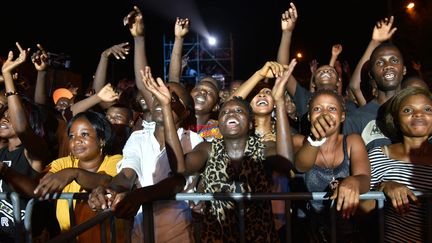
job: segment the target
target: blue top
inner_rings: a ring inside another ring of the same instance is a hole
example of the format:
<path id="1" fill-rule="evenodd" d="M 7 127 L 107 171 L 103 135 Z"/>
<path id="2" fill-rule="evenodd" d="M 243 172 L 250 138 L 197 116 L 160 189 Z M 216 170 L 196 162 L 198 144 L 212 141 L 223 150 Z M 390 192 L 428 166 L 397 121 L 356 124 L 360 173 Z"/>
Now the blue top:
<path id="1" fill-rule="evenodd" d="M 305 180 L 306 186 L 309 192 L 326 192 L 330 191 L 329 186 L 330 183 L 333 179 L 333 177 L 337 179 L 342 179 L 350 175 L 350 159 L 347 152 L 346 145 L 346 135 L 343 138 L 343 147 L 342 145 L 344 156 L 343 161 L 339 165 L 334 168 L 324 168 L 316 165 L 315 164 L 311 170 L 305 173 Z M 314 211 L 318 213 L 324 210 L 329 210 L 329 200 L 321 201 L 316 201 L 311 201 L 311 205 Z"/>

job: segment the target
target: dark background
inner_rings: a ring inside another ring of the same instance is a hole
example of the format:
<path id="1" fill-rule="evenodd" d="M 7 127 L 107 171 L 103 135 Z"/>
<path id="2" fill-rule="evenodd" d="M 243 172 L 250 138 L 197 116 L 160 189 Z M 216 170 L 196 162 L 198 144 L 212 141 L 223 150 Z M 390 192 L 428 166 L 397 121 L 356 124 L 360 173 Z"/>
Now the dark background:
<path id="1" fill-rule="evenodd" d="M 36 51 L 36 43 L 41 43 L 47 51 L 55 53 L 65 53 L 71 56 L 71 71 L 80 75 L 84 84 L 91 80 L 99 59 L 101 52 L 112 45 L 127 41 L 133 44 L 129 31 L 123 24 L 122 19 L 135 5 L 139 6 L 144 14 L 146 29 L 147 53 L 150 65 L 156 76 L 163 76 L 163 35 L 168 39 L 173 38 L 173 27 L 176 16 L 185 17 L 185 13 L 191 12 L 189 0 L 167 0 L 113 1 L 12 1 L 2 8 L 2 22 L 0 56 L 5 57 L 10 49 L 17 53 L 14 42 L 19 41 L 23 47 L 29 47 Z M 408 14 L 403 7 L 408 1 L 396 0 L 330 1 L 298 0 L 295 3 L 299 14 L 299 18 L 294 32 L 291 53 L 302 51 L 305 57 L 300 60 L 294 74 L 304 81 L 309 77 L 309 62 L 316 58 L 320 64 L 328 63 L 331 53 L 331 45 L 338 43 L 343 44 L 343 52 L 338 59 L 348 61 L 352 71 L 365 49 L 371 37 L 373 27 L 376 22 L 392 13 L 396 18 L 394 26 L 399 27 L 392 41 L 403 51 L 408 72 L 412 73 L 411 60 L 420 61 L 424 72 L 428 75 L 432 67 L 432 1 L 416 0 L 416 14 Z M 281 34 L 280 25 L 280 14 L 289 7 L 289 1 L 275 0 L 252 1 L 240 0 L 195 0 L 196 14 L 201 16 L 206 27 L 218 37 L 232 35 L 235 53 L 234 78 L 245 79 L 258 69 L 268 60 L 275 60 Z M 133 79 L 132 54 L 126 61 L 113 61 L 110 65 L 110 78 L 114 81 L 125 77 Z M 429 74 L 427 82 L 432 82 Z M 191 17 L 192 26 L 195 20 Z"/>

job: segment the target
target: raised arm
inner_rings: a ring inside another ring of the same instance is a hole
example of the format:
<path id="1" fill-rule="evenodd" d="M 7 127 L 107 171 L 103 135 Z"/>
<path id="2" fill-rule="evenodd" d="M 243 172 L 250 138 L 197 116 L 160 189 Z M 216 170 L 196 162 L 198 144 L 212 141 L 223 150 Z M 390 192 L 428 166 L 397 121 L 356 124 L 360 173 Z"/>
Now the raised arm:
<path id="1" fill-rule="evenodd" d="M 162 107 L 162 112 L 164 119 L 164 129 L 165 145 L 170 164 L 172 171 L 178 171 L 177 164 L 184 164 L 184 155 L 179 138 L 178 139 L 177 131 L 172 112 L 171 101 L 172 96 L 168 87 L 164 84 L 163 80 L 159 78 L 155 81 L 151 73 L 150 67 L 146 67 L 145 71 L 141 71 L 143 84 L 154 96 Z"/>
<path id="2" fill-rule="evenodd" d="M 119 99 L 119 95 L 113 89 L 110 83 L 108 83 L 96 94 L 93 95 L 85 99 L 73 104 L 71 107 L 71 109 L 73 116 L 74 116 L 79 113 L 85 111 L 89 109 L 95 105 L 100 103 L 101 102 L 111 102 L 115 101 Z"/>
<path id="3" fill-rule="evenodd" d="M 43 105 L 47 105 L 48 103 L 48 99 L 46 91 L 46 84 L 48 72 L 48 54 L 40 44 L 37 44 L 37 46 L 38 50 L 32 55 L 31 60 L 34 65 L 36 70 L 37 70 L 37 77 L 35 89 L 34 99 L 35 103 Z"/>
<path id="4" fill-rule="evenodd" d="M 130 48 L 128 42 L 124 42 L 124 43 L 117 44 L 110 47 L 102 52 L 99 63 L 97 67 L 94 79 L 92 83 L 93 88 L 97 94 L 105 85 L 107 81 L 107 71 L 109 59 L 113 55 L 117 60 L 122 59 L 126 59 L 126 57 L 129 53 Z"/>
<path id="5" fill-rule="evenodd" d="M 245 99 L 254 88 L 257 84 L 259 82 L 265 78 L 273 78 L 277 77 L 282 76 L 282 75 L 284 71 L 284 65 L 282 65 L 276 62 L 268 61 L 270 62 L 266 62 L 264 66 L 259 70 L 254 73 L 250 78 L 243 83 L 241 85 L 228 99 L 230 99 L 236 96 L 239 96 Z M 289 67 L 286 64 L 285 67 Z"/>
<path id="6" fill-rule="evenodd" d="M 377 23 L 374 27 L 371 41 L 369 43 L 363 55 L 359 61 L 355 69 L 352 74 L 350 81 L 349 86 L 358 102 L 360 107 L 361 106 L 367 103 L 363 95 L 360 87 L 361 79 L 361 72 L 362 68 L 366 61 L 368 61 L 374 49 L 381 43 L 390 39 L 393 35 L 396 32 L 397 28 L 392 28 L 394 20 L 393 16 L 389 17 L 391 18 L 386 18 L 377 22 Z"/>
<path id="7" fill-rule="evenodd" d="M 332 53 L 331 58 L 329 64 L 330 66 L 334 67 L 335 65 L 335 63 L 338 57 L 342 51 L 342 49 L 343 49 L 341 44 L 336 44 L 332 46 Z"/>
<path id="8" fill-rule="evenodd" d="M 282 12 L 281 20 L 281 24 L 282 34 L 280 43 L 277 56 L 277 62 L 283 64 L 288 65 L 290 61 L 290 49 L 293 30 L 294 30 L 298 15 L 297 12 L 295 5 L 291 1 L 290 6 L 290 8 L 283 13 Z"/>
<path id="9" fill-rule="evenodd" d="M 16 45 L 20 52 L 19 56 L 16 60 L 12 60 L 14 56 L 12 51 L 9 52 L 7 60 L 4 63 L 2 67 L 2 73 L 5 80 L 5 88 L 8 105 L 10 120 L 15 132 L 21 141 L 27 151 L 28 158 L 32 160 L 38 160 L 39 162 L 34 164 L 32 162 L 32 166 L 36 171 L 41 171 L 42 167 L 41 166 L 40 161 L 49 162 L 49 154 L 45 151 L 49 151 L 47 145 L 43 139 L 37 135 L 34 132 L 30 125 L 27 114 L 24 108 L 20 97 L 16 91 L 12 75 L 12 71 L 23 63 L 24 63 L 31 48 L 23 49 L 17 41 Z"/>
<path id="10" fill-rule="evenodd" d="M 174 33 L 175 37 L 169 67 L 169 74 L 168 81 L 175 82 L 180 82 L 182 71 L 182 56 L 184 36 L 189 32 L 189 18 L 183 19 L 177 17 L 174 29 Z"/>
<path id="11" fill-rule="evenodd" d="M 199 172 L 204 166 L 210 152 L 210 148 L 206 142 L 203 142 L 197 145 L 192 151 L 188 153 L 185 160 L 184 152 L 179 139 L 177 133 L 172 112 L 171 101 L 171 93 L 160 78 L 155 81 L 151 74 L 150 68 L 146 66 L 146 70 L 142 71 L 142 79 L 145 86 L 155 97 L 159 102 L 162 107 L 162 111 L 164 118 L 164 127 L 165 145 L 170 163 L 171 170 L 178 173 L 190 173 Z M 207 145 L 202 146 L 203 143 Z"/>
<path id="12" fill-rule="evenodd" d="M 287 115 L 284 96 L 286 84 L 297 62 L 294 58 L 282 75 L 276 79 L 275 84 L 272 90 L 272 94 L 276 105 L 276 144 L 276 151 L 278 155 L 285 159 L 283 160 L 277 159 L 278 164 L 273 164 L 274 168 L 287 173 L 292 169 L 293 165 L 294 158 L 293 151 L 293 146 L 290 126 Z"/>
<path id="13" fill-rule="evenodd" d="M 152 107 L 152 99 L 151 94 L 144 86 L 141 80 L 141 75 L 140 70 L 144 70 L 148 63 L 146 55 L 144 22 L 143 16 L 140 10 L 136 5 L 134 8 L 123 20 L 124 25 L 129 27 L 130 32 L 134 39 L 134 66 L 135 80 L 137 87 L 143 96 L 146 103 L 149 107 Z"/>
<path id="14" fill-rule="evenodd" d="M 290 52 L 292 35 L 298 16 L 298 14 L 295 5 L 292 3 L 290 3 L 290 8 L 282 14 L 281 20 L 281 24 L 282 34 L 280 43 L 277 55 L 277 62 L 281 64 L 288 65 L 290 61 Z M 286 88 L 290 95 L 293 96 L 295 92 L 298 83 L 294 76 L 290 75 L 289 79 L 286 85 Z"/>

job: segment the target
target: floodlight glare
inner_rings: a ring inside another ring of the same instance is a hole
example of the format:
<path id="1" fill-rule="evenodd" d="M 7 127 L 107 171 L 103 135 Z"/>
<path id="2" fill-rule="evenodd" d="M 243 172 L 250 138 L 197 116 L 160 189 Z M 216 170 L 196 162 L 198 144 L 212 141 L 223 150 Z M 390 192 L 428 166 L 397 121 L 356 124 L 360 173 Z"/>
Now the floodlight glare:
<path id="1" fill-rule="evenodd" d="M 208 36 L 208 44 L 211 45 L 216 45 L 216 38 L 210 36 L 209 38 Z"/>
<path id="2" fill-rule="evenodd" d="M 407 9 L 411 9 L 414 8 L 415 4 L 412 2 L 410 2 L 406 7 Z"/>

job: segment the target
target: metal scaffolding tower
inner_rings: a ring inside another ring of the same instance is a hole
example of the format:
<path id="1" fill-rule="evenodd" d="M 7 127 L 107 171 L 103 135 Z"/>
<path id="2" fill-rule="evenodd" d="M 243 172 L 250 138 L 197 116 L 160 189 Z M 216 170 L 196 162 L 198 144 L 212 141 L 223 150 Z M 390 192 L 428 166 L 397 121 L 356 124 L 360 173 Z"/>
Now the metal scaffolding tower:
<path id="1" fill-rule="evenodd" d="M 233 46 L 232 36 L 230 34 L 229 41 L 220 41 L 214 46 L 207 44 L 205 39 L 196 34 L 195 38 L 189 39 L 185 38 L 183 45 L 183 57 L 188 59 L 187 64 L 182 72 L 181 82 L 194 85 L 204 76 L 211 76 L 219 81 L 222 88 L 233 79 L 234 69 Z M 166 81 L 168 77 L 170 59 L 173 46 L 173 40 L 168 40 L 164 34 L 163 38 L 164 46 L 163 52 L 164 58 L 164 75 Z"/>

